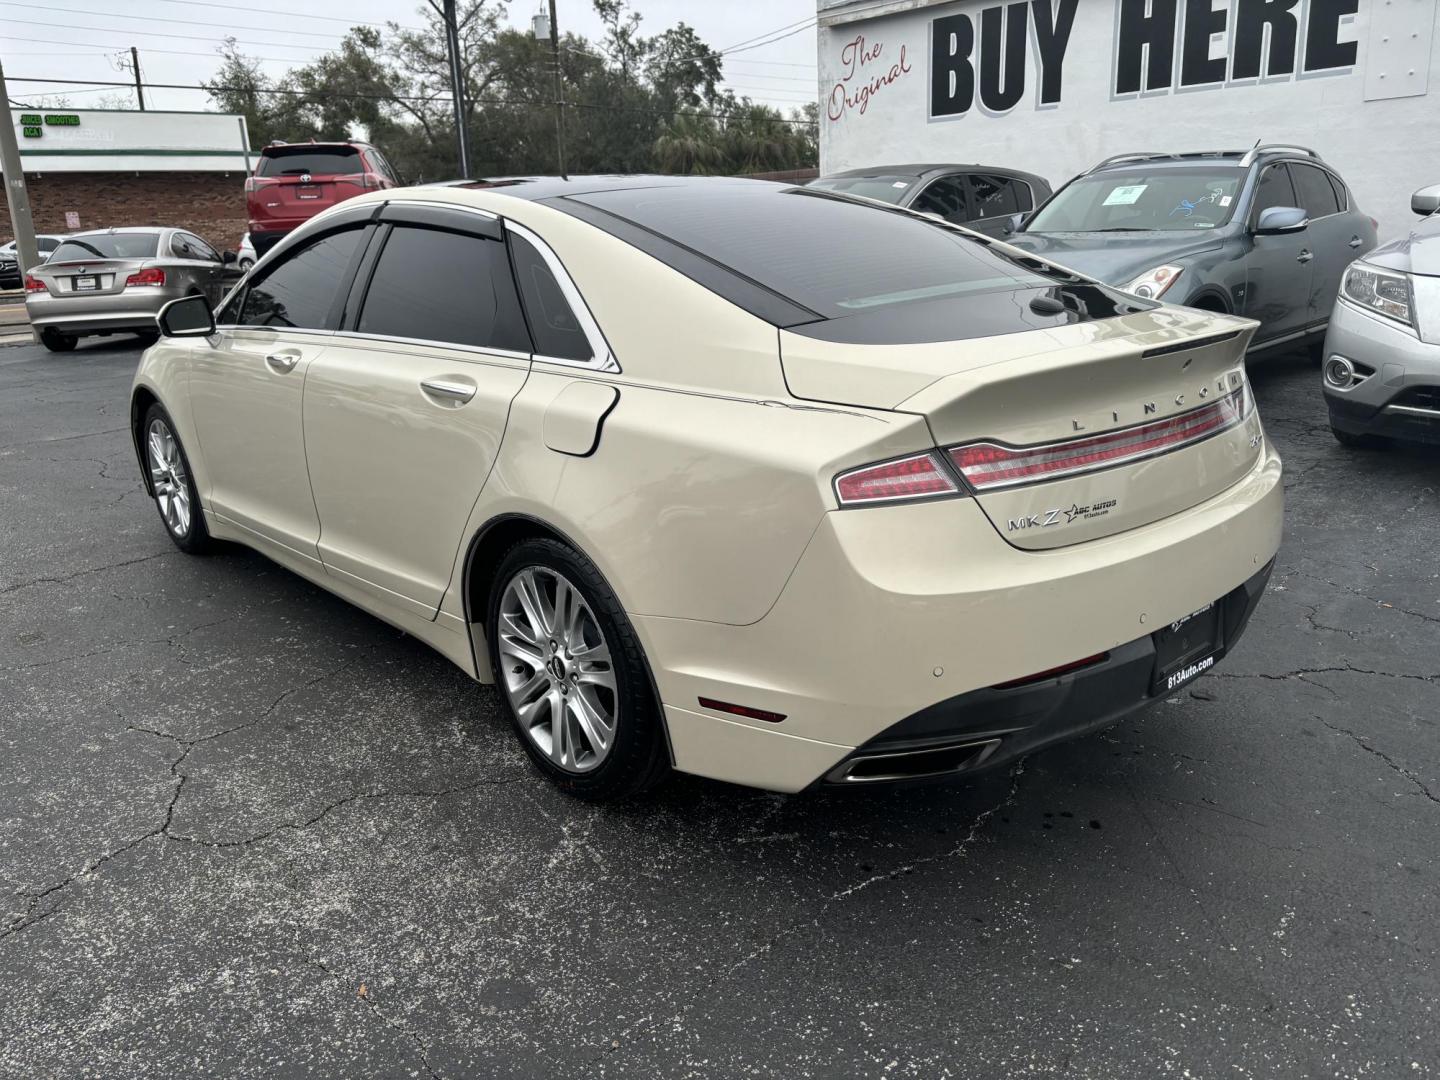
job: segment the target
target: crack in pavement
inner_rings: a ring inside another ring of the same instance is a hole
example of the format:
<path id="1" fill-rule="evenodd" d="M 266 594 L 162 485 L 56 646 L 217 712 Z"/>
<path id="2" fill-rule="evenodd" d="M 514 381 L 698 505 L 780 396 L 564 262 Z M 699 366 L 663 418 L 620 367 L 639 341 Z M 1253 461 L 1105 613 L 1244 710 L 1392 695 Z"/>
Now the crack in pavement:
<path id="1" fill-rule="evenodd" d="M 1433 683 L 1440 679 L 1440 674 L 1430 674 L 1398 673 L 1369 669 L 1363 669 L 1348 664 L 1344 666 L 1334 666 L 1314 668 L 1302 668 L 1283 673 L 1252 673 L 1210 672 L 1209 677 L 1221 679 L 1252 679 L 1257 678 L 1276 681 L 1295 679 L 1308 682 L 1303 676 L 1340 673 L 1349 673 L 1388 678 L 1420 681 Z M 1322 686 L 1318 682 L 1309 685 Z"/>
<path id="2" fill-rule="evenodd" d="M 182 642 L 184 638 L 199 631 L 233 622 L 249 613 L 250 608 L 243 608 L 223 618 L 196 625 L 165 637 L 139 639 L 132 641 L 122 641 L 114 646 L 66 656 L 46 661 L 39 661 L 29 664 L 16 665 L 14 670 L 35 670 L 86 659 L 109 655 L 128 649 L 163 644 L 175 649 L 180 653 L 179 662 L 189 664 Z"/>
<path id="3" fill-rule="evenodd" d="M 357 990 L 357 997 L 380 1022 L 406 1037 L 414 1046 L 421 1064 L 432 1080 L 443 1080 L 442 1075 L 434 1068 L 429 1059 L 427 1044 L 414 1029 L 388 1016 L 374 1000 L 367 987 L 362 984 L 363 990 Z M 299 958 L 305 963 L 321 971 L 327 978 L 344 987 L 348 982 L 334 971 L 322 960 L 313 956 L 303 956 Z"/>
<path id="4" fill-rule="evenodd" d="M 81 577 L 110 570 L 134 565 L 180 554 L 179 550 L 170 550 L 102 566 L 89 568 L 58 577 L 41 577 L 13 584 L 0 588 L 0 595 L 47 584 L 59 584 L 68 582 Z"/>
<path id="5" fill-rule="evenodd" d="M 1284 577 L 1300 576 L 1316 582 L 1320 582 L 1368 601 L 1381 608 L 1398 612 L 1432 623 L 1440 624 L 1440 617 L 1397 606 L 1391 603 L 1369 595 L 1361 590 L 1297 568 L 1289 571 Z"/>
<path id="6" fill-rule="evenodd" d="M 1366 738 L 1351 730 L 1332 724 L 1321 717 L 1313 716 L 1315 720 L 1334 732 L 1348 737 L 1367 753 L 1379 758 L 1391 769 L 1412 783 L 1429 801 L 1440 804 L 1440 796 L 1433 792 L 1424 781 L 1411 771 L 1397 762 L 1386 753 L 1371 745 Z"/>

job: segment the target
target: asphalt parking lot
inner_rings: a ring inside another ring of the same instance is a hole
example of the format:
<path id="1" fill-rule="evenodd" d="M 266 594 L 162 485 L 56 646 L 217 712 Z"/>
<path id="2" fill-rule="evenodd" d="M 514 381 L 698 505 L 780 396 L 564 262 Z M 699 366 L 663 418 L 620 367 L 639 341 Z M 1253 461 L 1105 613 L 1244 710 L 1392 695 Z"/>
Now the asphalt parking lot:
<path id="1" fill-rule="evenodd" d="M 493 695 L 415 642 L 243 549 L 200 560 L 175 552 L 143 491 L 125 426 L 136 349 L 99 343 L 59 357 L 29 345 L 0 350 L 0 1076 L 837 1077 L 1422 1077 L 1440 1074 L 1440 557 L 1440 456 L 1418 452 L 1354 453 L 1331 440 L 1313 365 L 1289 356 L 1252 369 L 1261 409 L 1287 464 L 1287 535 L 1270 588 L 1242 645 L 1219 668 L 1142 718 L 961 787 L 784 797 L 682 778 L 636 806 L 598 809 L 563 798 L 530 772 Z"/>

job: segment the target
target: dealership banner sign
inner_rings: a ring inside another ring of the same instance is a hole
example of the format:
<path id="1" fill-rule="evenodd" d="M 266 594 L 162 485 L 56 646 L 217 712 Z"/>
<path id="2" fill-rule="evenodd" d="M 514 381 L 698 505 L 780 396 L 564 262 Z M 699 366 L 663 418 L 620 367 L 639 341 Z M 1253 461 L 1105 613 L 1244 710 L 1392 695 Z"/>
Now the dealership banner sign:
<path id="1" fill-rule="evenodd" d="M 1108 87 L 1112 99 L 1259 84 L 1350 72 L 1357 63 L 1355 22 L 1361 0 L 1233 0 L 1217 8 L 1212 0 L 1114 0 Z M 938 15 L 929 21 L 929 116 L 933 119 L 959 118 L 974 111 L 1000 117 L 1027 103 L 1038 109 L 1057 108 L 1065 99 L 1068 64 L 1095 65 L 1099 56 L 1071 56 L 1071 44 L 1081 0 L 1014 0 Z M 914 63 L 907 44 L 894 45 L 875 33 L 858 33 L 842 44 L 825 110 L 829 121 L 867 112 L 871 101 L 912 74 Z"/>

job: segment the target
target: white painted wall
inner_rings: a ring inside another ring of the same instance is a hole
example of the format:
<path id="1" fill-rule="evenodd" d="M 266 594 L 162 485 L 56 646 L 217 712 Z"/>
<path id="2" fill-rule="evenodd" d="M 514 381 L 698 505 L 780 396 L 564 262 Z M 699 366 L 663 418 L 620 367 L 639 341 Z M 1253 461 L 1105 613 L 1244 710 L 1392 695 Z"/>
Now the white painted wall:
<path id="1" fill-rule="evenodd" d="M 1034 8 L 1027 13 L 1026 82 L 1019 104 L 1003 115 L 990 114 L 977 102 L 963 117 L 931 117 L 931 31 L 934 20 L 958 13 L 970 14 L 979 39 L 980 12 L 1001 0 L 819 0 L 820 144 L 822 171 L 913 161 L 1005 164 L 1043 175 L 1056 186 L 1108 155 L 1125 152 L 1245 148 L 1256 141 L 1292 141 L 1315 148 L 1349 182 L 1359 207 L 1379 221 L 1382 241 L 1409 228 L 1411 190 L 1440 180 L 1440 57 L 1435 50 L 1437 0 L 1358 0 L 1358 12 L 1341 20 L 1337 41 L 1357 43 L 1355 66 L 1321 75 L 1284 76 L 1185 90 L 1165 89 L 1123 97 L 1114 94 L 1120 0 L 1080 0 L 1064 61 L 1059 104 L 1040 107 Z M 1226 12 L 1226 29 L 1210 38 L 1210 57 L 1229 56 L 1235 32 L 1235 6 L 1248 0 L 1211 0 L 1212 9 Z M 1302 51 L 1310 5 L 1335 0 L 1296 0 Z M 862 36 L 866 58 L 845 50 Z M 1181 0 L 1177 37 L 1182 34 L 1185 4 Z M 860 11 L 872 17 L 849 22 Z"/>

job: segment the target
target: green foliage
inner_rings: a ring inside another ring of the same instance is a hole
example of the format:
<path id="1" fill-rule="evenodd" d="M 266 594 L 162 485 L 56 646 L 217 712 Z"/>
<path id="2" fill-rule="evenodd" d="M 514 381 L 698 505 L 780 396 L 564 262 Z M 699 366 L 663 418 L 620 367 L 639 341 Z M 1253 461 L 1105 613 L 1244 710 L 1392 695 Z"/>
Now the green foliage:
<path id="1" fill-rule="evenodd" d="M 575 173 L 651 171 L 720 174 L 771 171 L 813 166 L 817 159 L 815 105 L 785 116 L 771 108 L 720 90 L 724 59 L 683 22 L 649 38 L 641 35 L 641 19 L 625 0 L 593 0 L 606 32 L 598 45 L 572 33 L 561 36 L 559 56 L 567 170 Z M 421 29 L 354 27 L 336 49 L 274 81 L 230 39 L 221 50 L 221 66 L 205 85 L 218 108 L 245 116 L 253 146 L 277 140 L 366 138 L 380 146 L 405 181 L 419 183 L 458 176 L 449 66 L 443 24 L 437 12 L 425 4 Z M 552 173 L 556 170 L 555 60 L 549 43 L 505 25 L 506 0 L 463 0 L 459 5 L 459 32 L 467 106 L 466 125 L 473 176 Z"/>

